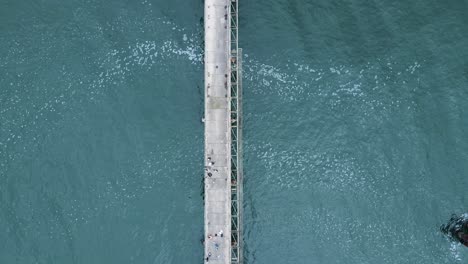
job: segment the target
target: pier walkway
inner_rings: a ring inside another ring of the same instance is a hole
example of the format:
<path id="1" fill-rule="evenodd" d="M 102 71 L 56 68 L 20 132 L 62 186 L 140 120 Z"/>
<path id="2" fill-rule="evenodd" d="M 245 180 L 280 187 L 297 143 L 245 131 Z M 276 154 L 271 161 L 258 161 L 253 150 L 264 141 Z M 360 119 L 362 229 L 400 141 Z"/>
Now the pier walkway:
<path id="1" fill-rule="evenodd" d="M 205 202 L 204 221 L 205 239 L 204 263 L 234 264 L 242 263 L 242 185 L 241 104 L 241 51 L 238 47 L 237 34 L 237 0 L 205 0 L 205 115 L 204 119 L 205 127 L 205 163 L 204 198 Z"/>

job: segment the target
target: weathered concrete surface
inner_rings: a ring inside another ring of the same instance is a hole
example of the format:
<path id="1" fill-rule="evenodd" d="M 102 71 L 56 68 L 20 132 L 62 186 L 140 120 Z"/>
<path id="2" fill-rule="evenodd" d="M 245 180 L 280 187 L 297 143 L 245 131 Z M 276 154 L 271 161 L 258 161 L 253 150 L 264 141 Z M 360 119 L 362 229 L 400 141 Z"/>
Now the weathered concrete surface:
<path id="1" fill-rule="evenodd" d="M 231 236 L 230 232 L 231 228 L 230 165 L 230 132 L 229 95 L 230 80 L 229 57 L 230 41 L 229 8 L 230 0 L 205 0 L 205 167 L 205 212 L 204 216 L 205 224 L 205 262 L 211 263 L 230 264 Z"/>

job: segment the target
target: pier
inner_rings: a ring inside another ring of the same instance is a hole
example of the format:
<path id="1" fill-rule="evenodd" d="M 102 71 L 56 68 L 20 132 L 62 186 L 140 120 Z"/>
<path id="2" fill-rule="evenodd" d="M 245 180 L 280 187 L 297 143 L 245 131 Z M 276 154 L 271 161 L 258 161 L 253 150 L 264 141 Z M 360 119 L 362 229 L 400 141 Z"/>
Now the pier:
<path id="1" fill-rule="evenodd" d="M 242 214 L 242 186 L 243 182 L 242 157 L 242 86 L 241 79 L 242 51 L 238 46 L 238 0 L 205 0 L 205 16 L 204 20 L 205 34 L 205 56 L 204 60 L 205 70 L 205 153 L 204 160 L 205 164 L 204 197 L 204 263 L 237 264 L 243 263 Z"/>

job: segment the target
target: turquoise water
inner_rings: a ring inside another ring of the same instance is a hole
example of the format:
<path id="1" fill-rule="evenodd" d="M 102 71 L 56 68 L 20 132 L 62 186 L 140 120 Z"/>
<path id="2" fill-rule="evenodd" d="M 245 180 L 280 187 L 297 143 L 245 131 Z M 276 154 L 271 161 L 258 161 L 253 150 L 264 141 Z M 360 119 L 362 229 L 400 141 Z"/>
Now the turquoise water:
<path id="1" fill-rule="evenodd" d="M 455 213 L 467 212 L 468 126 L 468 43 L 466 11 L 468 7 L 464 1 L 329 1 L 245 0 L 240 3 L 240 44 L 244 49 L 245 242 L 247 263 L 465 263 L 468 258 L 468 250 L 443 238 L 437 229 Z M 202 263 L 203 214 L 202 185 L 203 126 L 201 122 L 203 105 L 203 1 L 57 1 L 21 1 L 1 0 L 0 8 L 0 263 Z"/>
<path id="2" fill-rule="evenodd" d="M 443 1 L 314 1 L 285 1 L 275 1 L 273 8 L 263 8 L 268 1 L 247 1 L 242 9 L 242 45 L 248 54 L 244 93 L 246 119 L 245 144 L 246 241 L 249 263 L 465 263 L 468 258 L 468 250 L 449 243 L 438 233 L 438 225 L 448 220 L 450 214 L 467 211 L 468 105 L 467 53 L 468 37 L 464 30 L 468 21 L 462 10 L 466 10 L 466 2 L 456 1 L 447 4 Z"/>
<path id="3" fill-rule="evenodd" d="M 129 3 L 125 1 L 2 1 L 0 19 L 1 31 L 0 136 L 0 238 L 0 263 L 190 263 L 202 259 L 203 203 L 201 196 L 203 129 L 201 122 L 203 72 L 200 20 L 203 10 L 202 3 L 194 4 L 191 10 L 173 11 L 183 1 Z M 187 20 L 173 21 L 175 16 L 187 15 Z"/>

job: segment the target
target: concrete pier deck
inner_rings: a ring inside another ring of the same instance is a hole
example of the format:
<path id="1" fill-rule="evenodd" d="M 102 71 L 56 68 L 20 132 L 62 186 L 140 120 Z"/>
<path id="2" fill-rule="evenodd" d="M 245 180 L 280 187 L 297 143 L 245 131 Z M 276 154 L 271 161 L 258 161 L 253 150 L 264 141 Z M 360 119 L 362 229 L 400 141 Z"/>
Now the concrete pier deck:
<path id="1" fill-rule="evenodd" d="M 231 264 L 231 174 L 230 115 L 230 20 L 229 8 L 232 0 L 205 0 L 205 111 L 205 198 L 205 210 L 204 214 L 205 232 L 205 239 L 204 263 L 214 263 Z"/>

